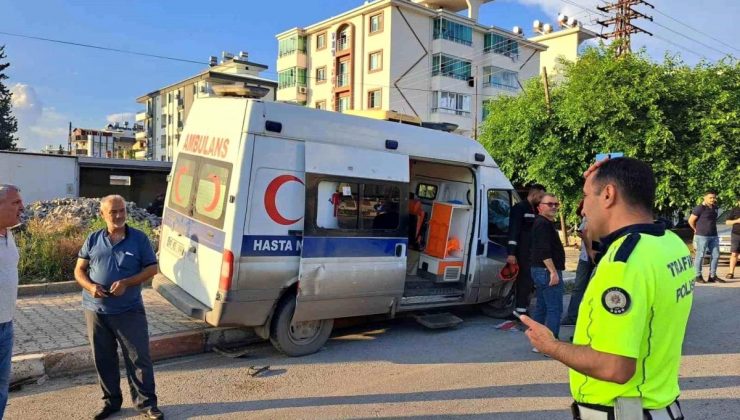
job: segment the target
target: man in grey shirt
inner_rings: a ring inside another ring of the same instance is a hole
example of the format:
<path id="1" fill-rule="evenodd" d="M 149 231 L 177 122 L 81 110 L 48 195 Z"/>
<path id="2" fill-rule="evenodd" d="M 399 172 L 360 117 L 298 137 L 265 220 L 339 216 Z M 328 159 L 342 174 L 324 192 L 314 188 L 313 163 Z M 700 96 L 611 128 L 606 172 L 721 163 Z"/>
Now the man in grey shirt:
<path id="1" fill-rule="evenodd" d="M 0 419 L 2 419 L 7 402 L 10 376 L 13 341 L 13 327 L 12 322 L 16 303 L 18 282 L 18 268 L 19 254 L 15 244 L 14 238 L 10 229 L 20 223 L 20 218 L 23 211 L 23 205 L 19 189 L 13 185 L 5 184 L 0 184 Z"/>

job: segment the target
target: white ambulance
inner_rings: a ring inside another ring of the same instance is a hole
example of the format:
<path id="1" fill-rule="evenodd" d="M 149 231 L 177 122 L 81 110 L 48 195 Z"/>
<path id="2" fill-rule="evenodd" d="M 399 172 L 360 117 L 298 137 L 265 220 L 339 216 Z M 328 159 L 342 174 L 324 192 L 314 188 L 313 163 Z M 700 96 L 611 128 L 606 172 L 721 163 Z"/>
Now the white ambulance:
<path id="1" fill-rule="evenodd" d="M 392 317 L 403 311 L 427 310 L 458 305 L 484 304 L 505 314 L 509 306 L 511 283 L 503 283 L 496 277 L 504 263 L 509 209 L 518 199 L 511 184 L 482 146 L 472 139 L 435 130 L 285 104 L 246 99 L 222 97 L 198 99 L 189 113 L 170 176 L 162 225 L 158 273 L 153 283 L 156 290 L 184 313 L 215 326 L 250 326 L 285 354 L 296 356 L 315 352 L 327 341 L 336 318 L 383 314 Z"/>

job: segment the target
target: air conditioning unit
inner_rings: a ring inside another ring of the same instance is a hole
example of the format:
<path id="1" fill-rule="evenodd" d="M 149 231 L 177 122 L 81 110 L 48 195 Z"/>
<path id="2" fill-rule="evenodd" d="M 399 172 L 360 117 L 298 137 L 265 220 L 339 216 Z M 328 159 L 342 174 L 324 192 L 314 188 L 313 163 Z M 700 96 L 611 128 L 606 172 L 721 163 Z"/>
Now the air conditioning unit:
<path id="1" fill-rule="evenodd" d="M 298 93 L 301 94 L 307 94 L 308 91 L 307 87 L 303 86 L 298 86 Z"/>

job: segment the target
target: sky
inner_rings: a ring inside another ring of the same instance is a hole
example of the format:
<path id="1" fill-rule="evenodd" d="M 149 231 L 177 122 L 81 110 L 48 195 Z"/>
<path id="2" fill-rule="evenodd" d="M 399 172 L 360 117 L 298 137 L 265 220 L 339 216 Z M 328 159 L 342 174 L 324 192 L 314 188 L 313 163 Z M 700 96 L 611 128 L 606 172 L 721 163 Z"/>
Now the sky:
<path id="1" fill-rule="evenodd" d="M 293 27 L 304 27 L 361 5 L 363 0 L 307 0 L 250 1 L 222 0 L 215 3 L 189 0 L 0 0 L 2 19 L 0 31 L 198 61 L 204 64 L 166 60 L 23 38 L 0 33 L 0 45 L 5 45 L 6 61 L 12 65 L 5 71 L 10 79 L 4 81 L 13 93 L 13 111 L 19 121 L 20 146 L 36 152 L 46 145 L 66 144 L 68 126 L 90 128 L 103 127 L 111 122 L 134 121 L 134 114 L 143 107 L 135 102 L 137 97 L 200 72 L 206 68 L 208 56 L 229 52 L 247 51 L 251 61 L 268 65 L 269 69 L 261 75 L 276 80 L 277 34 Z M 651 57 L 660 61 L 667 51 L 680 54 L 687 63 L 694 64 L 703 58 L 713 62 L 728 54 L 740 55 L 740 37 L 735 29 L 740 18 L 740 0 L 654 0 L 655 11 L 643 5 L 637 9 L 654 16 L 654 21 L 635 21 L 656 36 L 637 35 L 632 38 L 633 50 L 644 45 Z M 600 27 L 592 23 L 598 16 L 595 8 L 603 0 L 496 0 L 481 6 L 479 23 L 509 29 L 516 25 L 524 28 L 525 36 L 532 36 L 531 23 L 536 19 L 555 24 L 558 12 L 574 16 L 598 32 Z M 702 32 L 695 32 L 683 23 Z"/>

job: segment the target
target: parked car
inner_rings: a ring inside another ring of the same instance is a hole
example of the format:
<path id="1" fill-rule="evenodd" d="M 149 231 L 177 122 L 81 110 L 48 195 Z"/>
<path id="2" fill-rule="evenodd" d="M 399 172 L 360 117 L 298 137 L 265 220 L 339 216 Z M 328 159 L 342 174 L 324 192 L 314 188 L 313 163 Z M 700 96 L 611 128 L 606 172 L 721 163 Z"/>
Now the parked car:
<path id="1" fill-rule="evenodd" d="M 730 254 L 731 238 L 730 238 L 732 226 L 726 224 L 726 222 L 730 213 L 729 209 L 722 212 L 719 216 L 717 222 L 717 232 L 719 237 L 720 245 L 720 254 Z"/>

